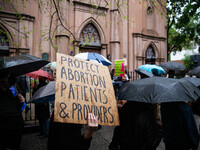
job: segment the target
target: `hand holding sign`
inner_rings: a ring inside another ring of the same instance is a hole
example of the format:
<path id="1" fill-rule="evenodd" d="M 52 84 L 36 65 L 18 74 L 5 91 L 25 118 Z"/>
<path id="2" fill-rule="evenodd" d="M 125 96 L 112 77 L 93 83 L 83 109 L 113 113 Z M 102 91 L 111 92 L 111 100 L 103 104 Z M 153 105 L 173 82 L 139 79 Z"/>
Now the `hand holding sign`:
<path id="1" fill-rule="evenodd" d="M 98 127 L 98 121 L 96 116 L 95 116 L 91 113 L 89 113 L 88 116 L 88 127 L 90 127 L 94 128 Z"/>
<path id="2" fill-rule="evenodd" d="M 88 116 L 88 127 L 84 135 L 84 138 L 87 139 L 91 138 L 93 133 L 94 133 L 95 130 L 98 126 L 98 121 L 96 116 L 95 116 L 91 113 L 89 113 Z"/>

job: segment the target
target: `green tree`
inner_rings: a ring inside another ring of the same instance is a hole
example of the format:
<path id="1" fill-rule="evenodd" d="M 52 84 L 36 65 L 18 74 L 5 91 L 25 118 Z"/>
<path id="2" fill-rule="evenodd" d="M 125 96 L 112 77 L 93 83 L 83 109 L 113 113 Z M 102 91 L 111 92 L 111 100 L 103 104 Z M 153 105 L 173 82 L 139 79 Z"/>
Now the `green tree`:
<path id="1" fill-rule="evenodd" d="M 190 55 L 185 54 L 183 59 L 182 60 L 182 61 L 187 69 L 190 69 L 193 64 L 193 63 L 190 58 Z"/>
<path id="2" fill-rule="evenodd" d="M 200 1 L 198 0 L 168 0 L 167 3 L 167 8 L 168 12 L 167 16 L 168 20 L 167 24 L 168 30 L 168 55 L 172 52 L 180 51 L 184 48 L 186 48 L 190 49 L 194 42 L 200 45 L 200 14 L 199 16 L 200 10 Z"/>

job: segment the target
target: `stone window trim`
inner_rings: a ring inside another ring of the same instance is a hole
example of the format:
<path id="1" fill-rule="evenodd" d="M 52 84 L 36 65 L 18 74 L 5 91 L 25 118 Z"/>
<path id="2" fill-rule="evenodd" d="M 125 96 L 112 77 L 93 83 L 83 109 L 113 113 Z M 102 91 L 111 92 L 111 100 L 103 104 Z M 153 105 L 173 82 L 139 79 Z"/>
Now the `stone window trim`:
<path id="1" fill-rule="evenodd" d="M 151 64 L 155 64 L 156 61 L 156 57 L 155 52 L 152 46 L 151 45 L 146 49 L 145 54 L 145 63 Z"/>
<path id="2" fill-rule="evenodd" d="M 80 45 L 94 46 L 101 47 L 101 41 L 99 33 L 97 29 L 92 23 L 88 23 L 83 29 L 81 32 L 80 37 Z"/>
<path id="3" fill-rule="evenodd" d="M 9 45 L 9 40 L 5 32 L 7 31 L 2 30 L 4 29 L 0 27 L 0 49 L 3 50 L 9 50 L 9 46 L 10 44 Z"/>

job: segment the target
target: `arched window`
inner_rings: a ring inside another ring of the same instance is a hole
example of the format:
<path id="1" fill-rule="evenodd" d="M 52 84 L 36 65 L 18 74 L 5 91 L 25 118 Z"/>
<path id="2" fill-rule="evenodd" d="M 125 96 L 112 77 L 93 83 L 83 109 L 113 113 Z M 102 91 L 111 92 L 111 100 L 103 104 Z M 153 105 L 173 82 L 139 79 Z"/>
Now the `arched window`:
<path id="1" fill-rule="evenodd" d="M 82 45 L 97 46 L 101 46 L 101 43 L 99 33 L 95 26 L 91 23 L 90 23 L 86 25 L 83 29 L 80 36 L 80 44 Z"/>
<path id="2" fill-rule="evenodd" d="M 154 48 L 153 50 L 152 46 L 149 46 L 146 51 L 146 55 L 145 53 L 146 57 L 146 64 L 155 64 L 156 56 L 155 55 Z"/>
<path id="3" fill-rule="evenodd" d="M 7 36 L 5 31 L 0 27 L 0 50 L 9 50 L 9 40 Z"/>
<path id="4" fill-rule="evenodd" d="M 154 29 L 154 15 L 153 10 L 151 6 L 148 6 L 146 14 L 147 14 L 147 16 L 146 25 L 147 29 Z"/>

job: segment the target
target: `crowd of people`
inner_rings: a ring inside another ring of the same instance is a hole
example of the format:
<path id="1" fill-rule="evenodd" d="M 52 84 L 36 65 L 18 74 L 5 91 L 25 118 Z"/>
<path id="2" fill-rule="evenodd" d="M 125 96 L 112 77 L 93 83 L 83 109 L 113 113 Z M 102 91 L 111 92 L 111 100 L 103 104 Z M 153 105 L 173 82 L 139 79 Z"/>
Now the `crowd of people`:
<path id="1" fill-rule="evenodd" d="M 130 101 L 126 102 L 118 101 L 119 114 L 120 122 L 120 126 L 115 128 L 112 141 L 109 147 L 110 150 L 125 150 L 129 149 L 144 150 L 155 150 L 158 146 L 162 139 L 165 144 L 165 150 L 198 150 L 199 142 L 200 139 L 199 128 L 200 104 L 199 100 L 195 101 L 197 102 L 192 102 L 191 108 L 189 103 L 184 102 L 169 102 L 158 104 L 151 104 L 139 102 Z M 170 78 L 174 78 L 174 74 L 171 73 L 171 71 L 168 71 L 169 74 L 167 76 L 167 71 L 165 74 L 159 75 L 155 72 L 150 73 L 142 69 L 135 70 L 140 76 L 141 79 L 156 76 L 161 76 Z M 195 121 L 194 115 L 198 115 L 198 119 L 197 124 Z M 110 73 L 113 74 L 114 70 Z M 111 76 L 113 80 L 115 78 Z"/>
<path id="2" fill-rule="evenodd" d="M 16 77 L 12 73 L 10 70 L 0 71 L 0 94 L 1 98 L 0 111 L 0 133 L 1 131 L 0 138 L 0 150 L 20 150 L 20 146 L 23 132 L 24 124 L 22 113 L 22 109 L 25 99 L 20 93 L 15 94 L 11 91 L 10 87 L 14 85 L 16 81 Z M 41 138 L 48 137 L 48 146 L 47 146 L 49 150 L 54 149 L 77 149 L 75 150 L 82 149 L 88 149 L 90 145 L 92 135 L 98 126 L 97 117 L 90 113 L 88 115 L 88 125 L 87 129 L 83 135 L 81 135 L 81 125 L 73 124 L 69 124 L 57 123 L 53 122 L 54 115 L 51 116 L 51 120 L 49 125 L 49 108 L 47 103 L 40 103 L 42 104 L 37 104 L 36 109 L 36 117 L 39 121 L 40 129 L 40 133 L 39 135 Z M 45 86 L 44 79 L 40 79 L 40 87 Z M 67 134 L 63 134 L 64 131 Z"/>
<path id="3" fill-rule="evenodd" d="M 163 138 L 166 150 L 197 150 L 198 148 L 200 136 L 199 131 L 199 127 L 195 121 L 194 114 L 200 117 L 200 100 L 198 100 L 190 105 L 185 102 L 176 102 L 170 103 L 170 102 L 158 104 L 153 104 L 129 101 L 118 101 L 118 109 L 120 122 L 120 126 L 115 127 L 112 140 L 109 146 L 109 150 L 156 150 L 156 149 Z M 49 107 L 48 103 L 36 104 L 36 117 L 39 121 L 40 127 L 40 137 L 48 137 L 47 149 L 50 150 L 62 149 L 79 150 L 85 150 L 89 149 L 93 134 L 98 126 L 98 122 L 97 117 L 90 113 L 88 115 L 88 125 L 84 134 L 81 133 L 82 125 L 78 124 L 59 123 L 54 121 L 54 113 L 50 116 Z M 22 107 L 25 101 L 24 97 L 18 92 L 15 96 L 9 88 L 15 84 L 17 78 L 8 70 L 0 73 L 0 94 L 1 98 L 0 107 L 0 150 L 20 150 L 20 146 L 23 130 L 23 126 Z M 119 89 L 130 80 L 130 76 L 126 70 L 125 75 L 121 77 L 116 77 L 114 68 L 111 72 L 111 78 L 113 82 L 113 86 L 116 94 Z M 147 78 L 152 77 L 150 74 L 140 73 L 141 78 Z M 41 78 L 40 87 L 45 86 L 45 80 Z M 156 73 L 152 76 L 158 75 Z"/>

